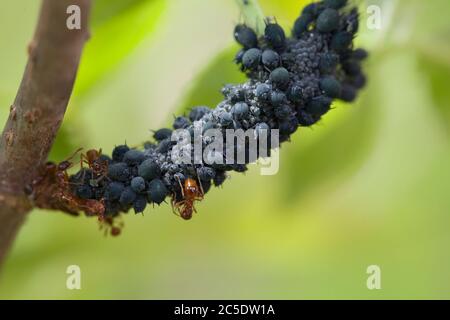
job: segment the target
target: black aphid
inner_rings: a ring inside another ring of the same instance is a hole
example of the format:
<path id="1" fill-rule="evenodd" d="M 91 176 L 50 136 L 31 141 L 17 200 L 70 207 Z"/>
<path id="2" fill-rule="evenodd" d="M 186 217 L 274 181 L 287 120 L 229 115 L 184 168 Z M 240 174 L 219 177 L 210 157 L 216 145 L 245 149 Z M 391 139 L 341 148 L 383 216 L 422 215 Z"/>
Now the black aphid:
<path id="1" fill-rule="evenodd" d="M 173 129 L 186 129 L 193 139 L 198 131 L 203 149 L 214 141 L 205 135 L 207 129 L 217 129 L 223 133 L 228 129 L 253 129 L 255 139 L 271 129 L 279 129 L 280 142 L 287 141 L 300 126 L 311 126 L 316 123 L 330 110 L 334 98 L 349 102 L 356 100 L 359 90 L 368 82 L 360 64 L 369 56 L 364 49 L 353 49 L 353 39 L 359 25 L 359 16 L 357 10 L 347 8 L 347 0 L 325 0 L 306 6 L 292 28 L 293 37 L 287 37 L 282 27 L 276 23 L 267 21 L 263 36 L 258 38 L 254 30 L 245 25 L 238 25 L 234 31 L 235 39 L 242 47 L 236 56 L 236 62 L 249 78 L 244 84 L 226 84 L 222 89 L 224 98 L 214 110 L 204 106 L 193 107 L 188 115 L 174 118 L 172 125 Z M 92 181 L 93 171 L 85 168 L 70 177 L 73 191 L 79 198 L 100 200 L 104 203 L 106 216 L 112 217 L 132 209 L 137 213 L 143 212 L 148 204 L 161 204 L 169 196 L 178 201 L 182 201 L 183 181 L 196 181 L 206 194 L 212 186 L 221 186 L 227 178 L 227 171 L 245 172 L 250 159 L 246 145 L 231 152 L 245 151 L 245 164 L 187 164 L 174 162 L 172 156 L 177 141 L 172 141 L 172 129 L 163 128 L 154 132 L 153 141 L 145 143 L 144 150 L 131 149 L 126 145 L 115 146 L 111 158 L 101 155 L 108 164 L 107 174 L 101 179 Z M 230 157 L 225 149 L 221 157 L 225 160 Z"/>

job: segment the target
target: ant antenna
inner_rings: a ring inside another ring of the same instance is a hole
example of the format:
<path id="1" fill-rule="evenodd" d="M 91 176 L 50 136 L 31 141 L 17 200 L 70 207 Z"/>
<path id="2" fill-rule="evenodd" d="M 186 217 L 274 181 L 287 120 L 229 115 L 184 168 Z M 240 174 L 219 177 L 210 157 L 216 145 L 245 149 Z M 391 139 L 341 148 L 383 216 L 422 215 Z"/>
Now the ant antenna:
<path id="1" fill-rule="evenodd" d="M 69 161 L 73 159 L 77 154 L 83 150 L 83 148 L 78 148 L 70 157 L 65 160 L 65 161 Z"/>

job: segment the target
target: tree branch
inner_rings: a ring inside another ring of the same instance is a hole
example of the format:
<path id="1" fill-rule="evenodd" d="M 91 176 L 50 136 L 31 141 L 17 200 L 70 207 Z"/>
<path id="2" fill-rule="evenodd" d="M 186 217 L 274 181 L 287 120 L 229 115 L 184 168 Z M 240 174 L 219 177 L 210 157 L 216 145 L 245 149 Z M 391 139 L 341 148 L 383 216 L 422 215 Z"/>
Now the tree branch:
<path id="1" fill-rule="evenodd" d="M 43 0 L 35 34 L 28 48 L 29 58 L 18 93 L 13 104 L 0 141 L 0 263 L 1 263 L 13 241 L 18 230 L 24 221 L 26 214 L 32 207 L 24 193 L 25 187 L 35 178 L 39 168 L 46 160 L 64 116 L 73 87 L 81 54 L 85 41 L 89 38 L 88 25 L 88 18 L 91 4 L 91 0 Z M 78 5 L 81 10 L 81 29 L 68 30 L 66 23 L 68 16 L 67 7 L 74 4 Z"/>

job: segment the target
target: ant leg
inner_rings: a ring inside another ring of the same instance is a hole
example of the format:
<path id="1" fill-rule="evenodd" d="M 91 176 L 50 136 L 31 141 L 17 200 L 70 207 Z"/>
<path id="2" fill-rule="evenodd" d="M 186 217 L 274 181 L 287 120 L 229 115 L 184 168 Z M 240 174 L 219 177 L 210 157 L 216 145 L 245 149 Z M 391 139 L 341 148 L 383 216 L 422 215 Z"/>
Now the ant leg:
<path id="1" fill-rule="evenodd" d="M 94 179 L 94 171 L 92 168 L 91 173 L 91 181 L 96 179 Z M 97 181 L 95 181 L 95 182 L 96 182 Z"/>
<path id="2" fill-rule="evenodd" d="M 173 214 L 177 215 L 175 208 L 176 205 L 174 197 L 173 199 L 172 197 L 171 204 Z"/>
<path id="3" fill-rule="evenodd" d="M 75 185 L 80 185 L 84 184 L 86 171 L 84 170 L 82 170 L 82 172 L 81 183 L 69 183 Z M 83 169 L 84 169 L 83 163 L 85 163 L 84 158 L 84 154 L 81 154 L 80 157 L 80 168 Z"/>
<path id="4" fill-rule="evenodd" d="M 69 161 L 73 159 L 79 152 L 83 150 L 83 148 L 80 148 L 78 149 L 67 159 L 64 161 Z"/>
<path id="5" fill-rule="evenodd" d="M 179 210 L 180 211 L 179 207 L 181 207 L 185 205 L 186 201 L 182 201 L 177 203 L 176 203 L 174 208 L 173 206 L 173 212 L 176 216 L 180 216 Z M 178 210 L 178 213 L 177 210 L 175 208 L 179 209 Z"/>
<path id="6" fill-rule="evenodd" d="M 103 221 L 99 221 L 98 223 L 99 227 L 99 231 L 103 231 L 103 236 L 106 237 L 108 229 L 108 227 Z"/>
<path id="7" fill-rule="evenodd" d="M 118 217 L 117 215 L 117 219 L 116 223 L 117 222 L 116 226 L 122 229 L 124 226 L 125 225 L 123 219 L 121 215 L 119 215 Z"/>
<path id="8" fill-rule="evenodd" d="M 176 178 L 179 184 L 181 191 L 183 199 L 185 198 L 183 186 L 182 185 L 179 177 L 177 175 Z"/>
<path id="9" fill-rule="evenodd" d="M 80 167 L 83 168 L 84 168 L 83 164 L 85 163 L 86 159 L 85 153 L 84 155 L 83 152 L 80 156 Z"/>
<path id="10" fill-rule="evenodd" d="M 69 181 L 69 176 L 66 170 L 65 169 L 63 173 L 64 175 L 64 179 L 65 181 Z"/>
<path id="11" fill-rule="evenodd" d="M 82 175 L 81 182 L 82 180 L 81 184 L 84 184 L 86 172 L 84 169 L 82 172 Z"/>
<path id="12" fill-rule="evenodd" d="M 171 202 L 172 204 L 172 209 L 173 213 L 177 216 L 180 216 L 179 211 L 179 209 L 178 208 L 184 205 L 186 202 L 187 201 L 183 200 L 179 202 L 175 202 L 175 201 L 173 198 Z M 177 211 L 178 209 L 178 213 Z"/>
<path id="13" fill-rule="evenodd" d="M 172 210 L 173 214 L 175 214 L 176 216 L 175 205 L 175 199 L 172 198 L 171 203 Z"/>
<path id="14" fill-rule="evenodd" d="M 100 177 L 96 179 L 91 179 L 94 180 L 96 185 L 97 185 L 102 181 L 107 178 L 109 182 L 111 180 L 107 177 L 103 175 L 101 176 Z"/>
<path id="15" fill-rule="evenodd" d="M 83 183 L 77 182 L 68 182 L 68 185 L 76 186 L 80 186 L 84 184 Z"/>
<path id="16" fill-rule="evenodd" d="M 198 175 L 198 168 L 197 170 L 196 168 L 197 178 L 199 182 L 201 192 L 202 198 L 204 195 L 204 191 L 201 180 Z"/>

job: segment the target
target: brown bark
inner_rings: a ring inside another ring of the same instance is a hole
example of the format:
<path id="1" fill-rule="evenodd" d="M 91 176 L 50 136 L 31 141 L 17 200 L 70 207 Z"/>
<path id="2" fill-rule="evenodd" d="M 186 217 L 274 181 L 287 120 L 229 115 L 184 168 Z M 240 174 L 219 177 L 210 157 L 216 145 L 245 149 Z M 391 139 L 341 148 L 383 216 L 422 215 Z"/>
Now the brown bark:
<path id="1" fill-rule="evenodd" d="M 83 46 L 89 37 L 88 20 L 91 0 L 43 0 L 35 33 L 33 38 L 28 47 L 29 57 L 19 90 L 13 104 L 0 141 L 0 265 L 3 260 L 27 214 L 32 207 L 24 192 L 25 187 L 30 184 L 36 176 L 38 169 L 46 160 L 64 116 L 73 87 Z M 69 16 L 66 9 L 71 5 L 78 5 L 81 10 L 81 29 L 68 30 L 66 21 Z"/>

